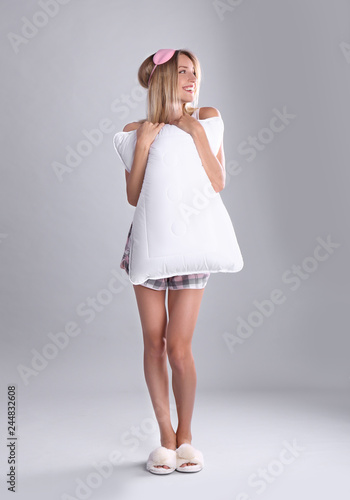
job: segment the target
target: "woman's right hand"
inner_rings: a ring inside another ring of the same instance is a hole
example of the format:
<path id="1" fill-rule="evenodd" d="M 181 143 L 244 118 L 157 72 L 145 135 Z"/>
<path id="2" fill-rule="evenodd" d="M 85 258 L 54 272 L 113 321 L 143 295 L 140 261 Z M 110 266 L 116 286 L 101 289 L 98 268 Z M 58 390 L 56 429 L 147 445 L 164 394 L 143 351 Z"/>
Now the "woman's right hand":
<path id="1" fill-rule="evenodd" d="M 137 132 L 137 141 L 147 145 L 149 147 L 150 147 L 155 138 L 161 129 L 165 124 L 166 123 L 153 123 L 148 121 L 145 121 L 138 127 Z"/>

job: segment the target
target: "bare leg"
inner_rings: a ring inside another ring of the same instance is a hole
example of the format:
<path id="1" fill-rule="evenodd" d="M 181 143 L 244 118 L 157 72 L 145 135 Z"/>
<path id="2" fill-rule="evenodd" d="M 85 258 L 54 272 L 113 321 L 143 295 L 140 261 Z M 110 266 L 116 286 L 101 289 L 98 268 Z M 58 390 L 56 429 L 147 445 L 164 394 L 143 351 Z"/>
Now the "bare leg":
<path id="1" fill-rule="evenodd" d="M 204 288 L 200 289 L 192 289 L 168 290 L 168 302 L 169 320 L 167 332 L 167 347 L 169 360 L 172 370 L 172 385 L 176 402 L 178 415 L 178 427 L 176 433 L 176 443 L 177 447 L 184 443 L 191 443 L 192 439 L 191 428 L 191 422 L 194 406 L 196 385 L 197 381 L 195 366 L 191 346 L 192 339 L 204 290 Z"/>
<path id="2" fill-rule="evenodd" d="M 166 336 L 167 322 L 167 316 L 165 304 L 165 296 L 166 290 L 154 290 L 141 285 L 133 285 L 135 293 L 139 311 L 143 334 L 144 346 L 144 370 L 146 382 L 148 388 L 158 424 L 160 429 L 161 445 L 174 450 L 176 449 L 176 435 L 171 423 L 169 399 L 169 386 L 167 362 Z M 163 467 L 168 468 L 165 464 Z"/>

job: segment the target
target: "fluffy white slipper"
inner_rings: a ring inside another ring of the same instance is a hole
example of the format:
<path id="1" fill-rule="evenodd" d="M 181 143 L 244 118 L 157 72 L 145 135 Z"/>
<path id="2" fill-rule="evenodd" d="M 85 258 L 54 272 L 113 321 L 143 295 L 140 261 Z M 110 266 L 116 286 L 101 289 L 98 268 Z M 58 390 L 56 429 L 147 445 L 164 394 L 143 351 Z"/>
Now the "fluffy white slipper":
<path id="1" fill-rule="evenodd" d="M 187 443 L 183 443 L 176 451 L 176 470 L 182 472 L 196 472 L 201 470 L 204 466 L 204 461 L 202 453 L 194 448 L 191 444 Z M 185 466 L 181 467 L 181 465 L 188 462 L 194 463 L 197 465 L 189 466 Z"/>
<path id="2" fill-rule="evenodd" d="M 157 474 L 168 474 L 174 472 L 176 465 L 176 451 L 162 446 L 160 446 L 151 452 L 147 461 L 146 467 L 148 471 Z M 170 468 L 158 467 L 154 467 L 157 465 L 166 465 Z"/>

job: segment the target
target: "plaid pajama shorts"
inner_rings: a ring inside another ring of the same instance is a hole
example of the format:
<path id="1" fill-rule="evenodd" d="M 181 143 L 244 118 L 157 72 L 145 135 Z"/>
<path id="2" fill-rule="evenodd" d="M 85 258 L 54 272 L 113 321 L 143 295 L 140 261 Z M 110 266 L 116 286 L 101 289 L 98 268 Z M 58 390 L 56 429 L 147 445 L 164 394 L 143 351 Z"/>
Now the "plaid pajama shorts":
<path id="1" fill-rule="evenodd" d="M 157 290 L 164 290 L 167 288 L 175 290 L 176 289 L 183 289 L 187 288 L 192 289 L 200 289 L 205 287 L 211 274 L 209 273 L 197 273 L 199 274 L 178 275 L 165 278 L 149 279 L 140 285 Z M 129 264 L 130 242 L 130 237 L 132 229 L 132 222 L 131 224 L 120 266 L 123 269 L 129 274 Z"/>

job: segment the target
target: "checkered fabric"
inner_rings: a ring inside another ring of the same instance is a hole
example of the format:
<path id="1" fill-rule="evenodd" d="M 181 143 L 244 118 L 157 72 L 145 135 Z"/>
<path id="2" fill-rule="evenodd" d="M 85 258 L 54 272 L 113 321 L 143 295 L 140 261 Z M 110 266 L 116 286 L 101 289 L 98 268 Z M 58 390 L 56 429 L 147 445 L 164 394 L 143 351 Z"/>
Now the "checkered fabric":
<path id="1" fill-rule="evenodd" d="M 166 288 L 173 289 L 184 289 L 188 288 L 193 289 L 197 289 L 204 288 L 206 285 L 210 276 L 210 273 L 200 273 L 196 274 L 179 275 L 166 278 L 150 279 L 146 280 L 142 285 L 155 290 L 165 290 Z M 123 269 L 129 274 L 129 263 L 130 243 L 130 239 L 132 228 L 132 222 L 131 224 L 120 266 Z"/>

